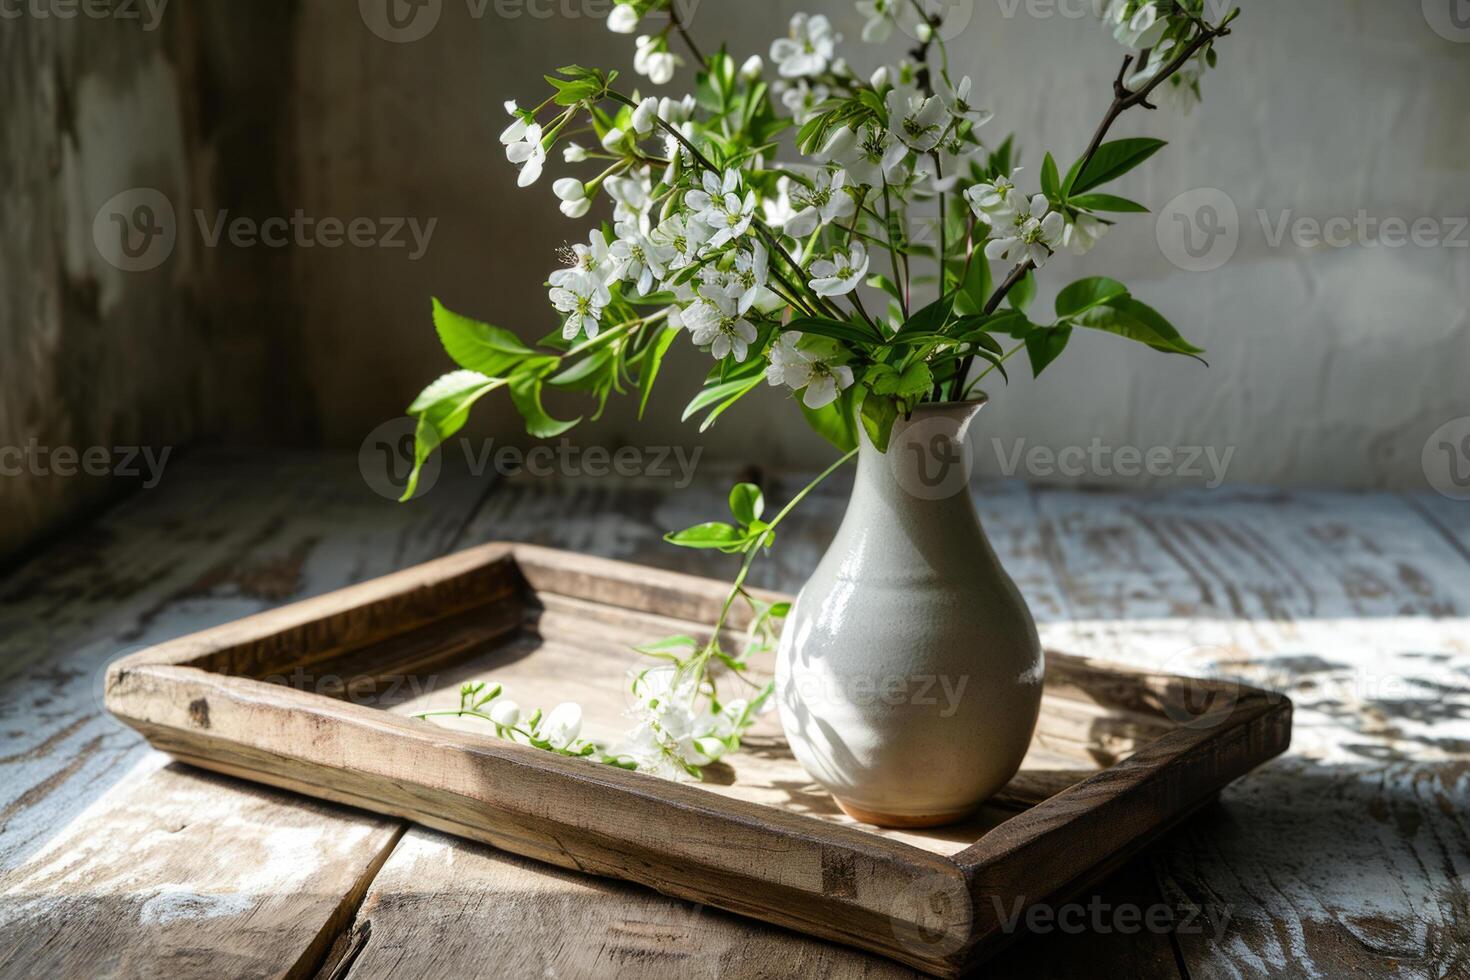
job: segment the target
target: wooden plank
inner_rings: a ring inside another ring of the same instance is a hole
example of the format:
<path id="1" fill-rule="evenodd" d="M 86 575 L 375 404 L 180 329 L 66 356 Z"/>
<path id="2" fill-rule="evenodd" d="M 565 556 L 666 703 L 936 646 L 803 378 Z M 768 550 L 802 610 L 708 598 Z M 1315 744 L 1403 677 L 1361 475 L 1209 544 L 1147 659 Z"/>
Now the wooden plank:
<path id="1" fill-rule="evenodd" d="M 349 921 L 371 876 L 401 834 L 402 825 L 360 811 L 299 799 L 174 764 L 130 780 L 65 829 L 0 885 L 0 977 L 158 976 L 309 977 L 343 924 Z"/>
<path id="2" fill-rule="evenodd" d="M 1075 620 L 1042 628 L 1048 642 L 1141 666 L 1226 677 L 1282 691 L 1297 704 L 1293 753 L 1229 788 L 1220 807 L 1177 831 L 1156 852 L 1162 890 L 1230 918 L 1224 937 L 1180 936 L 1181 959 L 1191 976 L 1452 976 L 1467 969 L 1467 822 L 1470 782 L 1463 759 L 1470 737 L 1470 565 L 1454 537 L 1425 521 L 1414 501 L 1388 494 L 1226 490 L 1124 497 L 1043 490 L 1036 499 Z"/>
<path id="3" fill-rule="evenodd" d="M 77 840 L 71 822 L 94 800 L 86 827 L 105 825 L 114 809 L 130 830 L 105 837 L 110 846 L 89 848 L 70 871 L 79 888 L 89 881 L 121 882 L 136 873 L 142 890 L 153 886 L 134 866 L 137 837 L 178 842 L 179 856 L 166 863 L 179 890 L 192 888 L 186 856 L 202 853 L 161 814 L 152 823 L 140 799 L 164 798 L 179 785 L 177 776 L 153 772 L 158 758 L 137 735 L 103 711 L 105 666 L 117 655 L 299 597 L 329 591 L 448 550 L 485 489 L 482 484 L 445 477 L 429 499 L 433 507 L 400 507 L 369 491 L 352 456 L 203 454 L 179 465 L 157 490 L 135 496 L 0 583 L 0 719 L 9 743 L 0 764 L 0 887 L 13 897 L 13 882 L 44 882 L 47 841 Z M 119 890 L 120 916 L 57 914 L 76 899 L 60 892 L 47 898 L 53 909 L 4 903 L 3 941 L 100 951 L 111 938 L 127 936 L 140 965 L 149 950 L 177 954 L 149 941 L 156 928 Z M 301 873 L 323 883 L 363 878 L 382 857 L 402 827 L 390 818 L 355 816 L 370 832 L 356 849 L 300 853 Z M 273 941 L 280 956 L 310 959 L 326 921 L 316 895 L 303 893 L 296 913 L 287 894 Z M 301 800 L 289 795 L 251 791 L 252 823 L 235 827 L 242 848 L 269 838 L 273 822 L 294 828 Z M 212 779 L 204 790 L 183 790 L 201 827 L 230 824 L 233 803 Z M 193 948 L 230 943 L 235 921 L 193 915 Z M 186 903 L 170 921 L 173 935 L 184 936 L 191 909 Z M 228 869 L 210 866 L 208 887 L 228 890 Z M 137 766 L 139 786 L 120 781 Z M 241 865 L 233 873 L 248 879 L 252 867 Z"/>

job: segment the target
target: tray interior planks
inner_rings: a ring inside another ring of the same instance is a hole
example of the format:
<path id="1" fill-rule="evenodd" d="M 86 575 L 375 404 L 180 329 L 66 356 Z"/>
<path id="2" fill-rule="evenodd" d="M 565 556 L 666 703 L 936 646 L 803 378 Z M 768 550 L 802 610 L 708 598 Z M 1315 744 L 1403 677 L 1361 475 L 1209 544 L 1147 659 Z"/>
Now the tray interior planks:
<path id="1" fill-rule="evenodd" d="M 324 657 L 284 652 L 280 660 L 255 663 L 244 673 L 234 661 L 205 659 L 197 665 L 404 715 L 456 706 L 461 683 L 483 681 L 500 684 L 526 710 L 574 700 L 584 708 L 584 736 L 613 744 L 631 726 L 628 670 L 652 664 L 633 648 L 674 633 L 708 636 L 707 625 L 537 589 L 529 581 L 467 611 Z M 1136 748 L 1178 727 L 1158 705 L 1139 701 L 1137 689 L 1118 685 L 1115 673 L 1089 668 L 1077 658 L 1048 653 L 1048 680 L 1036 733 L 1020 774 L 966 822 L 925 830 L 884 829 L 856 822 L 841 811 L 829 794 L 807 776 L 786 745 L 775 710 L 766 712 L 745 740 L 741 751 L 709 769 L 700 789 L 880 835 L 948 856 L 967 848 L 1014 815 L 1127 758 Z M 770 677 L 768 659 L 751 670 L 748 682 L 726 673 L 720 677 L 726 697 L 753 690 Z M 474 719 L 436 718 L 431 723 L 449 730 L 484 735 L 488 726 Z M 738 645 L 738 629 L 726 641 Z"/>

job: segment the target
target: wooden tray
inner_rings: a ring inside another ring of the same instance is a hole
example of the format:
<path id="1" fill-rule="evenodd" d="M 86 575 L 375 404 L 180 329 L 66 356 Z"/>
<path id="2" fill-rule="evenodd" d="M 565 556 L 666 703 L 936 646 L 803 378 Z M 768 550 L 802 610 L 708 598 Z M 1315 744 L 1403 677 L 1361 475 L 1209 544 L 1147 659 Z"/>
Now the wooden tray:
<path id="1" fill-rule="evenodd" d="M 412 712 L 455 705 L 464 680 L 494 679 L 523 705 L 549 707 L 568 699 L 584 705 L 587 735 L 612 739 L 626 729 L 626 670 L 640 660 L 631 646 L 714 622 L 727 584 L 534 547 L 489 545 L 143 651 L 113 664 L 107 679 L 107 707 L 164 751 L 202 767 L 401 817 L 564 867 L 640 882 L 654 889 L 873 951 L 939 976 L 957 976 L 1011 939 L 1016 906 L 1057 903 L 1091 884 L 1253 767 L 1286 750 L 1292 706 L 1286 698 L 1230 684 L 1132 672 L 1050 653 L 1041 721 L 1025 767 L 1004 792 L 967 823 L 931 831 L 881 831 L 844 817 L 790 756 L 771 711 L 711 781 L 693 786 L 556 756 L 480 734 L 472 720 L 444 725 L 407 717 Z"/>

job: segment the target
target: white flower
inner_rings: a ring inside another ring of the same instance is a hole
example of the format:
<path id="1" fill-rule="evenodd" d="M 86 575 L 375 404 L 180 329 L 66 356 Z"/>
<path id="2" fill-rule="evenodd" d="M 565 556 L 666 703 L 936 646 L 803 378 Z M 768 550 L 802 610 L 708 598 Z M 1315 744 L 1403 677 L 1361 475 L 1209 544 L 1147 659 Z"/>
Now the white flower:
<path id="1" fill-rule="evenodd" d="M 605 181 L 604 186 L 608 194 L 615 202 L 614 219 L 615 224 L 622 223 L 636 224 L 643 228 L 647 228 L 648 214 L 652 207 L 652 184 L 650 179 L 645 173 L 633 176 L 610 177 Z"/>
<path id="2" fill-rule="evenodd" d="M 762 202 L 763 215 L 767 224 L 775 228 L 783 227 L 796 213 L 791 201 L 790 192 L 794 183 L 789 176 L 781 176 L 777 182 L 777 192 L 774 196 L 768 197 Z"/>
<path id="3" fill-rule="evenodd" d="M 1050 212 L 1046 196 L 1038 194 L 1028 202 L 1013 193 L 1011 206 L 1015 210 L 1010 236 L 993 240 L 986 245 L 985 252 L 987 258 L 1001 260 L 1008 263 L 1018 263 L 1028 259 L 1038 268 L 1042 268 L 1060 243 L 1065 230 L 1065 218 L 1058 212 Z"/>
<path id="4" fill-rule="evenodd" d="M 573 178 L 561 178 L 553 183 L 553 193 L 563 202 L 572 202 L 585 200 L 587 196 L 585 187 L 582 182 Z"/>
<path id="5" fill-rule="evenodd" d="M 575 741 L 580 733 L 582 724 L 582 710 L 578 704 L 568 702 L 557 705 L 542 719 L 537 733 L 554 748 L 565 749 Z"/>
<path id="6" fill-rule="evenodd" d="M 681 99 L 676 101 L 668 97 L 664 97 L 659 100 L 657 113 L 658 118 L 671 125 L 677 126 L 692 119 L 697 104 L 693 96 L 687 94 Z"/>
<path id="7" fill-rule="evenodd" d="M 968 120 L 977 128 L 989 122 L 994 116 L 990 110 L 974 107 L 970 101 L 973 85 L 971 77 L 967 75 L 956 85 L 952 87 L 947 85 L 941 95 L 950 113 L 958 120 Z"/>
<path id="8" fill-rule="evenodd" d="M 782 334 L 769 353 L 769 364 L 766 375 L 769 384 L 773 386 L 785 385 L 794 390 L 800 390 L 807 385 L 811 377 L 811 361 L 801 353 L 798 346 L 801 337 L 794 331 Z"/>
<path id="9" fill-rule="evenodd" d="M 788 332 L 781 337 L 771 351 L 767 379 L 771 385 L 785 385 L 794 391 L 805 389 L 803 403 L 814 411 L 834 402 L 842 391 L 852 386 L 855 379 L 851 368 L 838 362 L 843 356 L 842 348 L 834 340 L 816 336 L 799 337 L 795 332 Z"/>
<path id="10" fill-rule="evenodd" d="M 490 707 L 489 713 L 492 720 L 495 724 L 507 728 L 511 728 L 517 725 L 520 719 L 520 707 L 514 700 L 504 698 L 495 700 Z"/>
<path id="11" fill-rule="evenodd" d="M 631 124 L 635 133 L 642 138 L 652 134 L 657 119 L 660 102 L 657 97 L 650 96 L 642 100 L 632 114 Z"/>
<path id="12" fill-rule="evenodd" d="M 636 72 L 646 76 L 656 85 L 666 84 L 671 81 L 678 67 L 683 63 L 682 58 L 669 52 L 665 38 L 645 35 L 637 38 L 634 66 Z"/>
<path id="13" fill-rule="evenodd" d="M 725 171 L 723 178 L 707 171 L 703 178 L 703 189 L 690 191 L 686 197 L 686 203 L 695 213 L 698 219 L 709 227 L 713 233 L 708 243 L 709 249 L 716 249 L 744 235 L 752 224 L 756 203 L 754 191 L 748 191 L 743 198 L 739 195 L 740 172 L 732 168 Z"/>
<path id="14" fill-rule="evenodd" d="M 524 188 L 536 182 L 541 175 L 547 155 L 542 144 L 542 130 L 538 124 L 532 123 L 525 126 L 522 141 L 508 143 L 505 148 L 507 159 L 521 168 L 517 185 Z"/>
<path id="15" fill-rule="evenodd" d="M 1155 46 L 1162 38 L 1169 26 L 1168 18 L 1161 15 L 1154 0 L 1115 0 L 1104 16 L 1114 29 L 1114 34 L 1119 43 L 1130 49 L 1139 50 Z"/>
<path id="16" fill-rule="evenodd" d="M 803 78 L 798 84 L 787 89 L 781 96 L 782 102 L 798 124 L 805 123 L 814 113 L 817 107 L 827 101 L 831 93 L 827 86 L 820 84 L 812 86 Z"/>
<path id="17" fill-rule="evenodd" d="M 740 76 L 744 81 L 753 82 L 760 78 L 764 70 L 764 61 L 759 55 L 751 55 L 742 65 L 739 71 Z"/>
<path id="18" fill-rule="evenodd" d="M 976 216 L 994 218 L 1003 217 L 1011 213 L 1010 196 L 1017 189 L 1012 177 L 1022 169 L 1017 167 L 1010 176 L 1002 175 L 989 182 L 976 185 L 968 189 L 964 195 Z"/>
<path id="19" fill-rule="evenodd" d="M 691 217 L 687 212 L 679 212 L 665 219 L 652 233 L 650 237 L 657 244 L 673 252 L 667 263 L 668 271 L 676 271 L 693 265 L 709 235 L 708 227 Z"/>
<path id="20" fill-rule="evenodd" d="M 791 18 L 788 37 L 774 41 L 770 52 L 771 60 L 779 65 L 779 74 L 786 79 L 819 75 L 827 70 L 833 59 L 840 36 L 833 32 L 830 22 L 826 16 L 797 13 Z"/>
<path id="21" fill-rule="evenodd" d="M 594 229 L 590 232 L 588 245 L 577 244 L 563 254 L 568 258 L 568 267 L 554 271 L 548 279 L 552 286 L 565 286 L 578 275 L 586 275 L 598 282 L 607 283 L 613 281 L 610 250 L 601 229 Z"/>
<path id="22" fill-rule="evenodd" d="M 615 230 L 618 237 L 609 247 L 615 273 L 613 278 L 633 283 L 637 295 L 648 295 L 652 292 L 655 280 L 661 280 L 667 275 L 667 263 L 675 256 L 675 250 L 670 246 L 661 243 L 643 232 L 639 225 L 625 222 L 617 225 Z"/>
<path id="23" fill-rule="evenodd" d="M 832 297 L 844 295 L 853 291 L 862 281 L 868 270 L 870 259 L 862 242 L 854 242 L 847 253 L 837 250 L 830 259 L 822 259 L 812 263 L 810 271 L 812 277 L 810 286 L 818 295 Z"/>
<path id="24" fill-rule="evenodd" d="M 944 102 L 938 96 L 928 97 L 914 89 L 895 89 L 889 91 L 886 100 L 890 131 L 895 138 L 917 152 L 926 153 L 939 144 L 947 128 L 947 114 Z"/>
<path id="25" fill-rule="evenodd" d="M 882 65 L 874 71 L 870 78 L 870 85 L 879 92 L 888 87 L 892 79 L 892 69 L 886 65 Z"/>
<path id="26" fill-rule="evenodd" d="M 513 117 L 513 121 L 500 135 L 501 144 L 509 145 L 523 141 L 529 124 L 521 114 L 517 104 L 513 99 L 503 103 L 507 113 Z"/>
<path id="27" fill-rule="evenodd" d="M 755 240 L 751 248 L 741 250 L 736 257 L 734 280 L 743 290 L 738 300 L 738 311 L 743 315 L 771 292 L 767 288 L 769 273 L 769 257 L 767 248 L 761 241 Z"/>
<path id="28" fill-rule="evenodd" d="M 563 158 L 566 163 L 577 163 L 584 162 L 588 157 L 588 150 L 574 141 L 570 141 L 563 149 Z"/>
<path id="29" fill-rule="evenodd" d="M 1090 214 L 1080 213 L 1074 222 L 1068 224 L 1063 234 L 1062 244 L 1068 247 L 1075 255 L 1083 255 L 1090 251 L 1108 231 L 1110 227 L 1108 223 Z"/>
<path id="30" fill-rule="evenodd" d="M 867 43 L 878 44 L 884 43 L 891 37 L 898 0 L 858 0 L 856 8 L 867 19 L 862 32 L 862 40 Z"/>
<path id="31" fill-rule="evenodd" d="M 611 298 L 606 285 L 599 279 L 591 275 L 579 274 L 564 278 L 563 283 L 552 287 L 549 295 L 554 308 L 567 315 L 563 328 L 563 337 L 571 341 L 584 332 L 589 339 L 595 338 L 599 331 L 599 323 L 603 309 Z"/>
<path id="32" fill-rule="evenodd" d="M 626 34 L 634 33 L 641 18 L 636 8 L 630 4 L 620 3 L 613 8 L 608 17 L 607 26 L 609 30 L 615 33 Z"/>
<path id="33" fill-rule="evenodd" d="M 803 238 L 813 233 L 819 225 L 836 223 L 852 217 L 856 212 L 856 200 L 846 189 L 849 175 L 840 169 L 833 173 L 823 169 L 818 173 L 811 188 L 798 184 L 792 186 L 790 196 L 795 213 L 785 224 L 784 231 L 795 238 Z"/>
<path id="34" fill-rule="evenodd" d="M 683 313 L 683 321 L 690 330 L 693 342 L 700 347 L 709 346 L 711 355 L 718 359 L 733 355 L 736 362 L 743 362 L 748 354 L 748 346 L 758 338 L 755 327 L 739 318 L 739 286 L 720 287 L 706 286 L 699 291 L 699 299 Z"/>
<path id="35" fill-rule="evenodd" d="M 563 214 L 569 218 L 578 219 L 586 216 L 590 212 L 592 201 L 589 197 L 574 201 L 564 201 L 560 203 L 559 208 Z"/>
<path id="36" fill-rule="evenodd" d="M 619 127 L 613 127 L 601 138 L 601 144 L 604 149 L 611 153 L 620 153 L 627 134 Z"/>
<path id="37" fill-rule="evenodd" d="M 907 155 L 907 148 L 880 127 L 865 126 L 860 134 L 846 126 L 839 128 L 830 139 L 819 158 L 839 164 L 855 184 L 877 186 L 892 178 Z"/>

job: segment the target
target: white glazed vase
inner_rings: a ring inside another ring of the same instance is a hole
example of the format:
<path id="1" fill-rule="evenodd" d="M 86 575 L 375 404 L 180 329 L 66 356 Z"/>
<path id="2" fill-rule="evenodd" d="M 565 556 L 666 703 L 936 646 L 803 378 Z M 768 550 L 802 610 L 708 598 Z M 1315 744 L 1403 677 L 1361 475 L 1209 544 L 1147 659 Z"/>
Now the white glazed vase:
<path id="1" fill-rule="evenodd" d="M 886 826 L 934 826 L 963 819 L 1016 774 L 1033 736 L 1041 698 L 1044 662 L 1034 621 L 1015 583 L 1002 568 L 980 525 L 968 488 L 972 461 L 967 432 L 984 401 L 923 406 L 895 425 L 887 453 L 880 453 L 863 434 L 855 484 L 841 528 L 797 600 L 784 628 L 777 664 L 777 699 L 785 735 L 797 760 L 856 820 Z"/>

